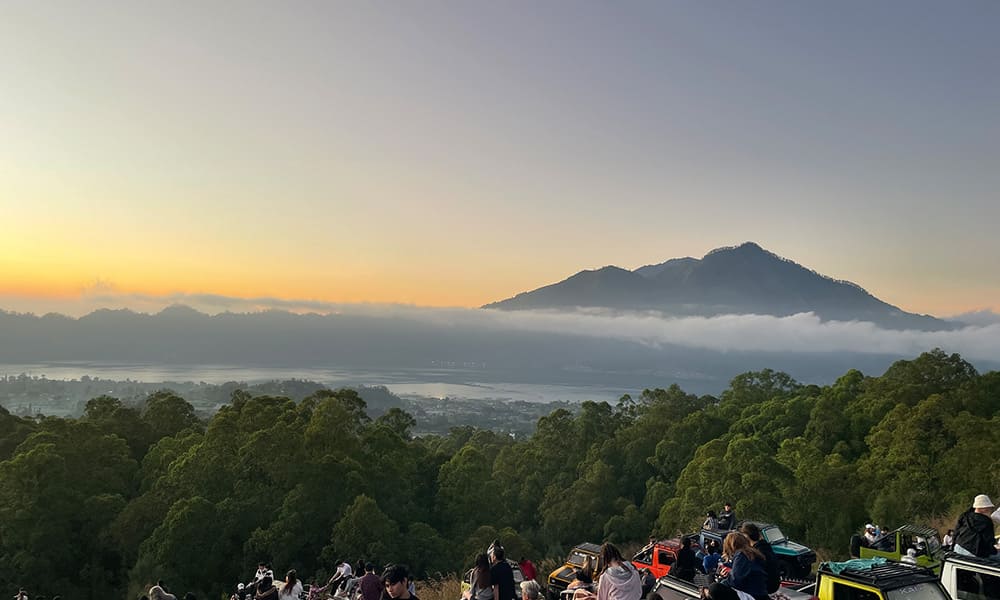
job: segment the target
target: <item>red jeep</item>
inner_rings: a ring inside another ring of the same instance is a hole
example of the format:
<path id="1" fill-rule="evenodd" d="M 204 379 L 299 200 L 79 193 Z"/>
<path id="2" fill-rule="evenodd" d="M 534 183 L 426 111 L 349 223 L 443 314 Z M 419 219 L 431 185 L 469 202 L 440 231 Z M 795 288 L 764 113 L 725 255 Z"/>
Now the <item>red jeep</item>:
<path id="1" fill-rule="evenodd" d="M 678 553 L 681 548 L 681 540 L 676 538 L 651 542 L 641 550 L 633 557 L 631 561 L 638 571 L 647 570 L 657 579 L 664 576 L 669 572 L 672 565 L 676 562 Z M 691 547 L 696 548 L 696 541 Z"/>

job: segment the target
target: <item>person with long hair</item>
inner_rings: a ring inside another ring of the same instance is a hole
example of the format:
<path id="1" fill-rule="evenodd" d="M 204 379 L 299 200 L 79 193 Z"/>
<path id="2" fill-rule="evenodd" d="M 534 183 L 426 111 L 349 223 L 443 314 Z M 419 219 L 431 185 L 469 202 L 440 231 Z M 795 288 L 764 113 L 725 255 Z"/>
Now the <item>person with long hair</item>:
<path id="1" fill-rule="evenodd" d="M 282 587 L 279 593 L 279 598 L 282 600 L 296 600 L 303 590 L 303 586 L 300 580 L 298 579 L 296 570 L 292 569 L 286 573 L 286 578 Z"/>
<path id="2" fill-rule="evenodd" d="M 741 591 L 752 596 L 757 600 L 767 600 L 767 574 L 764 555 L 752 546 L 750 539 L 744 534 L 735 530 L 727 535 L 723 544 L 723 552 L 732 562 L 732 567 L 729 575 L 722 583 L 733 589 Z"/>
<path id="3" fill-rule="evenodd" d="M 596 598 L 596 600 L 639 600 L 642 595 L 642 584 L 640 575 L 634 566 L 624 558 L 619 549 L 612 544 L 606 542 L 601 547 L 598 562 L 598 569 L 599 573 L 596 596 L 588 593 L 587 598 Z"/>
<path id="4" fill-rule="evenodd" d="M 469 600 L 494 600 L 494 592 L 491 574 L 491 566 L 488 556 L 484 553 L 480 553 L 476 558 L 470 581 L 471 587 L 468 593 L 465 597 Z"/>

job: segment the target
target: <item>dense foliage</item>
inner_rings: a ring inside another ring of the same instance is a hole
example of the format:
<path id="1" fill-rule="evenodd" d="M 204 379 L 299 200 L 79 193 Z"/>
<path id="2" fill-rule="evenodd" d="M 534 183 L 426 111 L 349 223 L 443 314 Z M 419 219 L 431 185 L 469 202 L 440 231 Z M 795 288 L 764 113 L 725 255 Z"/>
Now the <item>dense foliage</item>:
<path id="1" fill-rule="evenodd" d="M 554 556 L 580 540 L 641 541 L 652 531 L 667 535 L 696 528 L 705 510 L 732 501 L 738 514 L 778 522 L 793 538 L 843 554 L 850 534 L 870 518 L 889 526 L 952 514 L 978 493 L 1000 490 L 1000 373 L 979 374 L 958 356 L 936 350 L 909 361 L 900 361 L 874 379 L 851 370 L 830 386 L 801 385 L 784 374 L 767 370 L 738 375 L 720 397 L 695 397 L 677 388 L 649 390 L 615 404 L 584 402 L 575 413 L 561 408 L 539 419 L 534 434 L 522 440 L 476 427 L 454 428 L 448 435 L 414 437 L 414 417 L 395 407 L 372 421 L 356 392 L 319 390 L 298 403 L 283 397 L 233 392 L 232 402 L 203 423 L 189 403 L 169 390 L 156 392 L 135 408 L 105 395 L 88 401 L 83 417 L 23 419 L 0 411 L 0 584 L 7 589 L 22 584 L 37 594 L 71 597 L 133 597 L 160 578 L 176 590 L 214 598 L 236 581 L 248 579 L 259 559 L 270 560 L 279 573 L 294 567 L 308 579 L 325 574 L 335 558 L 405 561 L 419 574 L 458 570 L 494 537 L 502 537 L 512 555 Z"/>

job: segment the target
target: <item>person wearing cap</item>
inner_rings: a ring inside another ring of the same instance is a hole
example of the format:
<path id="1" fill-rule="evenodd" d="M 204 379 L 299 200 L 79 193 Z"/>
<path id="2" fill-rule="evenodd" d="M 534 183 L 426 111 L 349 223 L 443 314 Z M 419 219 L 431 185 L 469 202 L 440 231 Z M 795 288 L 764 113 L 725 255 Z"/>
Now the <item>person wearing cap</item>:
<path id="1" fill-rule="evenodd" d="M 873 546 L 877 538 L 874 525 L 868 522 L 865 527 L 864 538 L 868 546 Z"/>
<path id="2" fill-rule="evenodd" d="M 983 493 L 974 498 L 973 505 L 960 516 L 955 528 L 955 540 L 954 551 L 959 554 L 986 558 L 994 557 L 996 553 L 994 531 L 994 523 L 990 516 L 994 509 L 994 505 L 990 498 Z"/>

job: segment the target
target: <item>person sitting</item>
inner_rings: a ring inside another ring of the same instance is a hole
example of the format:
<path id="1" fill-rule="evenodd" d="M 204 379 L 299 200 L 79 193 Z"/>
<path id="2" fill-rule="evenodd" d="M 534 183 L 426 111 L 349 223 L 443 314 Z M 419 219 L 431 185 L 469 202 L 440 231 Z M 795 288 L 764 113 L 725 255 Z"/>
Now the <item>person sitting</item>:
<path id="1" fill-rule="evenodd" d="M 687 581 L 693 581 L 699 565 L 694 552 L 691 547 L 691 537 L 684 537 L 682 540 L 682 546 L 677 555 L 677 560 L 671 570 L 677 569 L 676 576 L 680 579 Z"/>
<path id="2" fill-rule="evenodd" d="M 753 596 L 755 600 L 769 600 L 767 588 L 768 580 L 764 555 L 752 546 L 748 537 L 741 532 L 735 531 L 725 537 L 723 548 L 724 554 L 732 559 L 732 568 L 724 583 L 732 588 Z"/>
<path id="3" fill-rule="evenodd" d="M 273 581 L 271 577 L 266 576 L 258 582 L 256 587 L 255 600 L 278 600 L 278 589 L 273 585 Z"/>
<path id="4" fill-rule="evenodd" d="M 727 502 L 725 502 L 723 511 L 720 512 L 718 516 L 718 529 L 730 530 L 735 528 L 736 524 L 736 516 L 731 504 Z"/>
<path id="5" fill-rule="evenodd" d="M 948 529 L 945 535 L 942 540 L 942 548 L 947 551 L 951 551 L 953 549 L 954 541 L 954 529 Z"/>
<path id="6" fill-rule="evenodd" d="M 176 596 L 167 592 L 162 581 L 159 581 L 156 586 L 151 587 L 148 593 L 150 600 L 176 600 Z"/>
<path id="7" fill-rule="evenodd" d="M 279 593 L 280 600 L 297 600 L 304 589 L 301 581 L 297 578 L 297 574 L 296 570 L 292 569 L 286 573 L 286 578 L 282 587 Z"/>
<path id="8" fill-rule="evenodd" d="M 710 540 L 706 547 L 707 551 L 702 561 L 703 572 L 708 575 L 714 575 L 718 569 L 719 564 L 721 557 L 718 544 L 715 540 Z"/>
<path id="9" fill-rule="evenodd" d="M 762 535 L 759 528 L 755 523 L 747 522 L 741 526 L 740 531 L 749 538 L 751 546 L 760 553 L 765 559 L 764 566 L 767 573 L 767 589 L 768 593 L 774 593 L 779 589 L 781 582 L 781 578 L 779 560 L 775 554 L 771 545 Z"/>
<path id="10" fill-rule="evenodd" d="M 591 575 L 592 570 L 588 568 L 585 560 L 585 566 L 574 571 L 574 577 L 567 586 L 566 590 L 580 590 L 586 592 L 593 592 L 594 588 L 593 579 Z"/>
<path id="11" fill-rule="evenodd" d="M 873 547 L 877 538 L 875 534 L 875 527 L 871 523 L 865 524 L 865 532 L 863 536 L 866 546 Z"/>
<path id="12" fill-rule="evenodd" d="M 709 510 L 703 523 L 702 528 L 707 529 L 713 530 L 719 528 L 718 521 L 715 511 Z"/>

